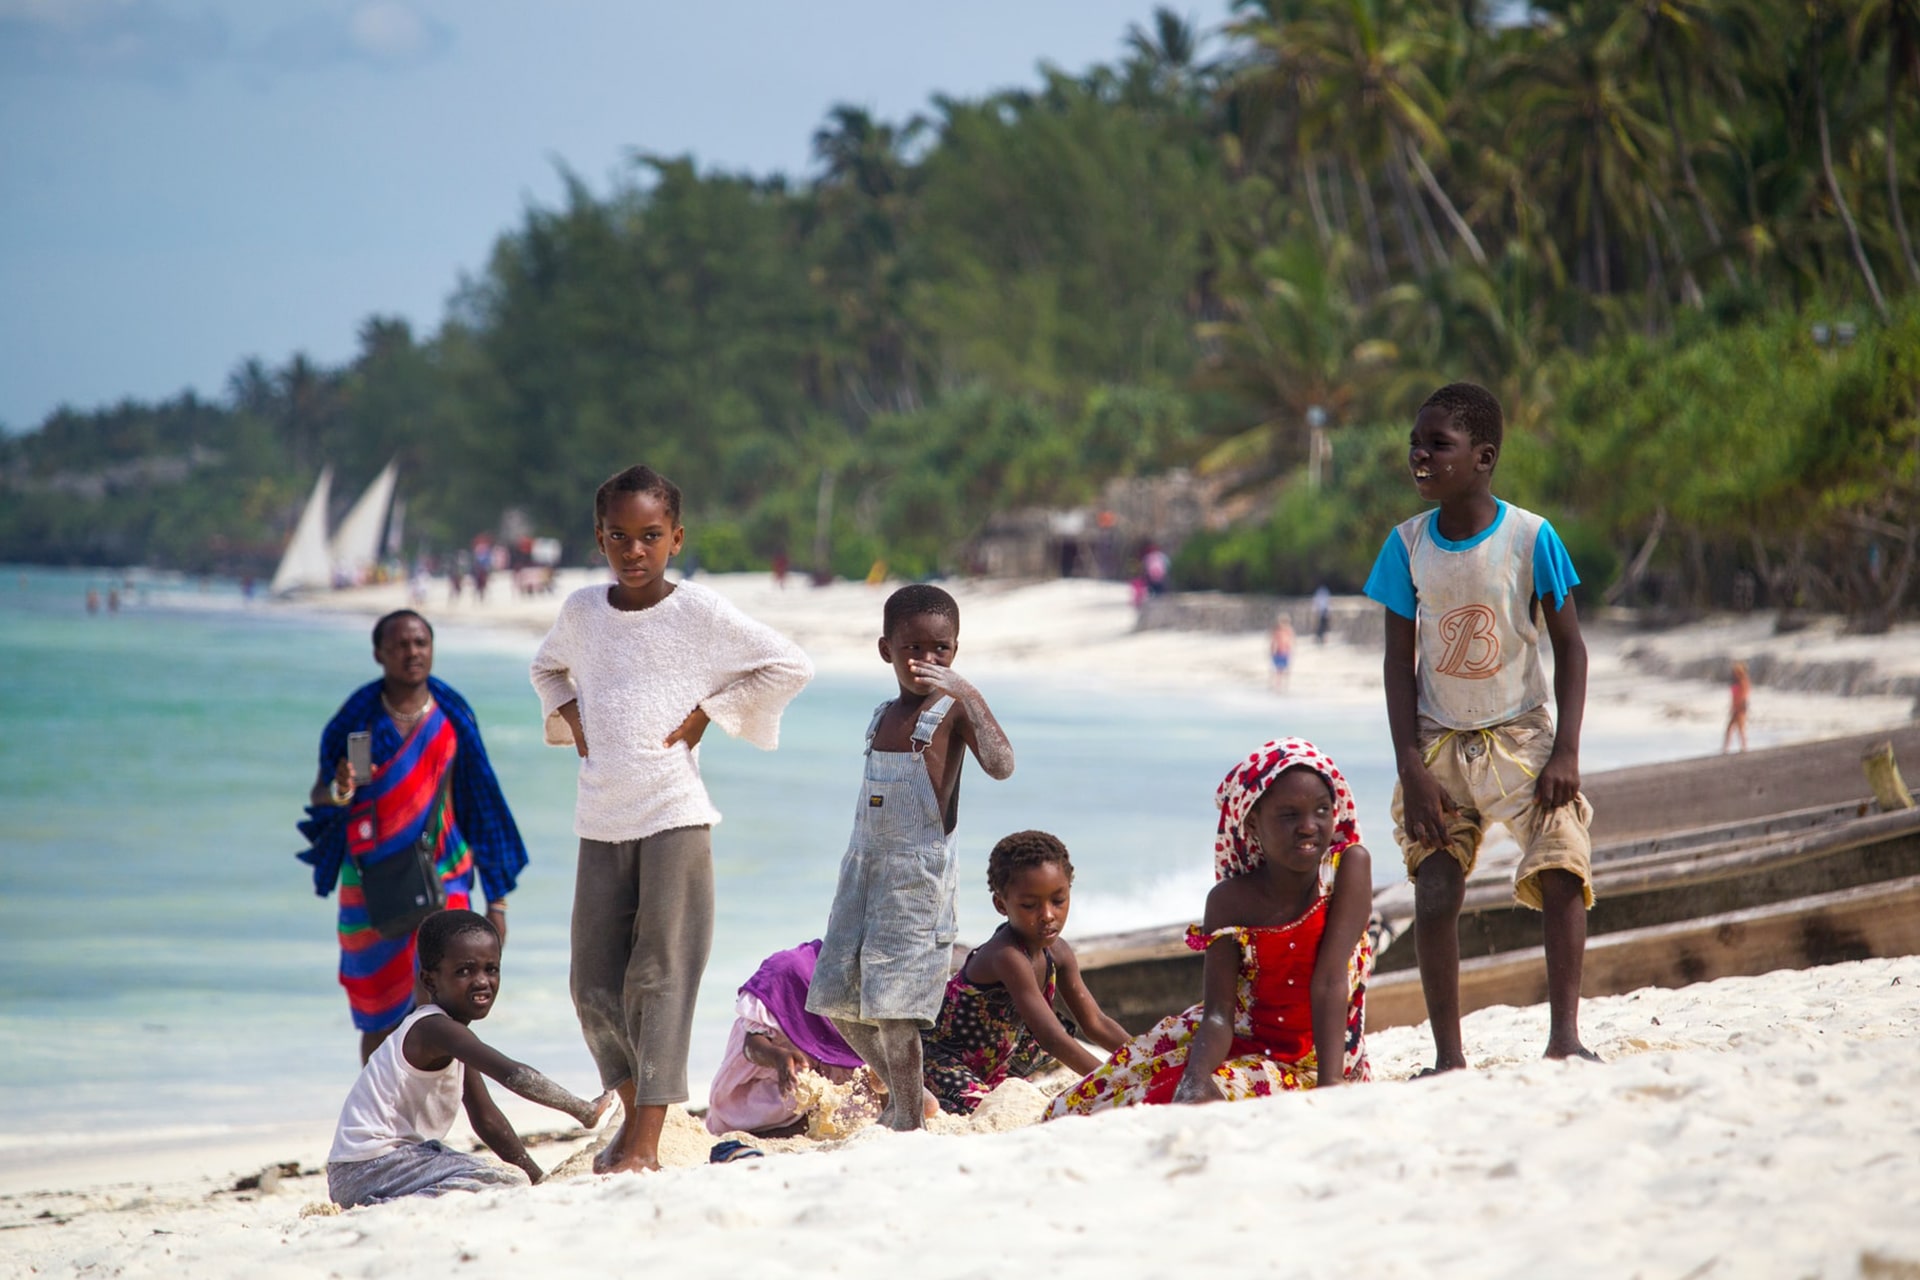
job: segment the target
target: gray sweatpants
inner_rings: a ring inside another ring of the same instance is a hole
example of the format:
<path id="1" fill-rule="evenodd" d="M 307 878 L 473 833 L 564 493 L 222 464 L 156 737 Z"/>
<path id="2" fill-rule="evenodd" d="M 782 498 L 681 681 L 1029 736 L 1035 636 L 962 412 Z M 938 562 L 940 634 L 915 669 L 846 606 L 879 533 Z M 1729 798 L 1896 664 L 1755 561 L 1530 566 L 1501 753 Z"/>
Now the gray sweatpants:
<path id="1" fill-rule="evenodd" d="M 714 881 L 709 826 L 675 828 L 633 841 L 611 843 L 580 838 L 571 929 L 571 992 L 586 1044 L 599 1070 L 603 1089 L 634 1081 L 636 1105 L 666 1105 L 688 1100 L 687 1065 L 696 996 L 710 954 L 714 919 Z"/>
<path id="2" fill-rule="evenodd" d="M 453 1191 L 480 1191 L 502 1186 L 527 1186 L 528 1178 L 521 1170 L 504 1166 L 480 1156 L 451 1150 L 437 1140 L 406 1144 L 385 1155 L 364 1161 L 328 1163 L 327 1170 L 330 1199 L 342 1208 L 382 1203 L 410 1196 L 436 1196 Z"/>

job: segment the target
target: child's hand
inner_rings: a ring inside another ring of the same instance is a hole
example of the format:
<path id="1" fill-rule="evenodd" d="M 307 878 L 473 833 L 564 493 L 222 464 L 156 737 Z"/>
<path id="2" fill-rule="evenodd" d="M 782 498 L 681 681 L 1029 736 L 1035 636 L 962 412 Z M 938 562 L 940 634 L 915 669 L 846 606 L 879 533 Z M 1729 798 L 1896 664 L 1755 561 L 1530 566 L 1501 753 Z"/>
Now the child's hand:
<path id="1" fill-rule="evenodd" d="M 590 1117 L 582 1122 L 584 1128 L 590 1130 L 596 1129 L 605 1117 L 607 1112 L 618 1097 L 616 1090 L 608 1089 L 592 1103 Z"/>
<path id="2" fill-rule="evenodd" d="M 975 691 L 970 682 L 952 668 L 933 663 L 914 660 L 909 662 L 909 672 L 914 679 L 926 684 L 933 690 L 963 700 Z"/>
<path id="3" fill-rule="evenodd" d="M 1579 794 L 1580 780 L 1577 756 L 1570 752 L 1564 754 L 1557 745 L 1536 779 L 1535 788 L 1535 804 L 1542 809 L 1553 809 L 1572 802 Z"/>
<path id="4" fill-rule="evenodd" d="M 1176 1104 L 1202 1104 L 1227 1100 L 1224 1089 L 1211 1074 L 1200 1074 L 1190 1070 L 1185 1072 L 1172 1097 L 1172 1102 Z"/>
<path id="5" fill-rule="evenodd" d="M 678 743 L 684 743 L 690 750 L 698 746 L 711 719 L 702 707 L 696 706 L 673 732 L 668 735 L 663 745 L 670 747 Z"/>
<path id="6" fill-rule="evenodd" d="M 790 1096 L 795 1092 L 797 1075 L 803 1071 L 818 1071 L 818 1065 L 803 1051 L 794 1046 L 782 1054 L 776 1066 L 777 1081 L 782 1094 Z"/>
<path id="7" fill-rule="evenodd" d="M 1458 810 L 1428 768 L 1420 766 L 1402 772 L 1402 825 L 1408 837 L 1431 850 L 1441 850 L 1447 847 L 1449 818 Z"/>
<path id="8" fill-rule="evenodd" d="M 574 700 L 558 708 L 556 712 L 568 725 L 572 734 L 578 757 L 583 759 L 588 757 L 588 745 L 580 717 L 578 701 Z"/>

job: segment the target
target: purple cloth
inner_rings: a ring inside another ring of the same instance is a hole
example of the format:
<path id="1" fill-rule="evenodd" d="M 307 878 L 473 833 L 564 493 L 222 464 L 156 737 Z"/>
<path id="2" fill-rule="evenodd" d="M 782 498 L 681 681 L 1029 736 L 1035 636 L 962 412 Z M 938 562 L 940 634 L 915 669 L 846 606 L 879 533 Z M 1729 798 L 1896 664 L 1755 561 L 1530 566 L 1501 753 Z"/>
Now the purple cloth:
<path id="1" fill-rule="evenodd" d="M 817 939 L 769 956 L 755 973 L 739 990 L 759 999 L 790 1041 L 820 1064 L 850 1069 L 864 1065 L 858 1055 L 850 1048 L 828 1019 L 806 1011 L 806 998 L 822 943 Z"/>

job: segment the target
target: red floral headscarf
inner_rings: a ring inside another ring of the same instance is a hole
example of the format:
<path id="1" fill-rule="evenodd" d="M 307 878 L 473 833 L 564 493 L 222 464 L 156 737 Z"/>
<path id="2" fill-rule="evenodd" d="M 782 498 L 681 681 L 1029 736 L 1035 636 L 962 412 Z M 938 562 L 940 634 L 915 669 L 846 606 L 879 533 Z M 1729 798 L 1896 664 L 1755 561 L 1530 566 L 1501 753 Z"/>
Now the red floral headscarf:
<path id="1" fill-rule="evenodd" d="M 1215 794 L 1221 814 L 1214 849 L 1217 881 L 1256 869 L 1266 861 L 1248 822 L 1252 809 L 1266 789 L 1284 771 L 1299 765 L 1312 769 L 1326 781 L 1334 797 L 1334 829 L 1327 856 L 1329 860 L 1347 846 L 1361 841 L 1350 787 L 1330 758 L 1309 742 L 1298 737 L 1270 741 L 1249 754 L 1230 770 Z"/>

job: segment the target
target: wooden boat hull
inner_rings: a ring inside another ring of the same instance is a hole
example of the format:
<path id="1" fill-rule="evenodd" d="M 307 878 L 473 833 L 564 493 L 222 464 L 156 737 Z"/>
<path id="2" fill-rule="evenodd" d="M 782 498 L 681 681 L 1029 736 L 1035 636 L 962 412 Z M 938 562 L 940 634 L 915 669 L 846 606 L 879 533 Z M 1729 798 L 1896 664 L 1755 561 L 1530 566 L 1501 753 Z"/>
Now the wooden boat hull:
<path id="1" fill-rule="evenodd" d="M 1587 997 L 1622 994 L 1647 986 L 1674 988 L 1702 981 L 1870 958 L 1920 953 L 1920 875 L 1741 910 L 1628 930 L 1589 940 L 1583 967 L 1582 994 Z M 1498 1005 L 1528 1006 L 1547 999 L 1544 951 L 1539 946 L 1463 961 L 1459 978 L 1462 1013 Z M 1368 992 L 1367 1023 L 1371 1030 L 1424 1022 L 1426 1010 L 1416 969 L 1377 975 Z"/>

